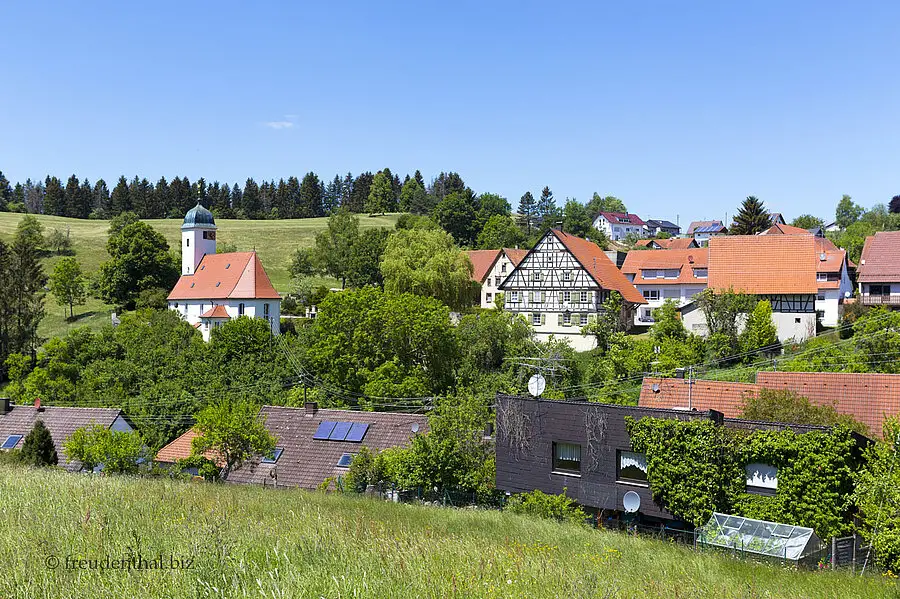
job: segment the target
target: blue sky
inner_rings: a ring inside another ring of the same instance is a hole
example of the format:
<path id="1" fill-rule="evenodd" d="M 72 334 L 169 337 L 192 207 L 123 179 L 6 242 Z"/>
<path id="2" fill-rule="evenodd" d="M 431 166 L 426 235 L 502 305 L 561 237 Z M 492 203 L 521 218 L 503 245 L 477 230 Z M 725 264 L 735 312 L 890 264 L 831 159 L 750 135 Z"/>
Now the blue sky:
<path id="1" fill-rule="evenodd" d="M 641 216 L 682 221 L 730 216 L 744 197 L 753 193 L 789 218 L 808 211 L 829 218 L 844 192 L 866 207 L 900 194 L 898 141 L 900 137 L 900 46 L 895 42 L 900 3 L 762 2 L 647 2 L 601 3 L 461 2 L 376 5 L 369 3 L 92 2 L 14 3 L 4 8 L 0 69 L 6 88 L 0 101 L 0 169 L 12 180 L 71 175 L 113 181 L 120 175 L 204 177 L 225 182 L 300 176 L 311 169 L 323 177 L 388 167 L 401 175 L 419 168 L 428 180 L 442 170 L 457 170 L 475 191 L 500 193 L 516 204 L 523 191 L 550 186 L 560 204 L 566 196 L 586 201 L 594 191 L 616 195 Z"/>

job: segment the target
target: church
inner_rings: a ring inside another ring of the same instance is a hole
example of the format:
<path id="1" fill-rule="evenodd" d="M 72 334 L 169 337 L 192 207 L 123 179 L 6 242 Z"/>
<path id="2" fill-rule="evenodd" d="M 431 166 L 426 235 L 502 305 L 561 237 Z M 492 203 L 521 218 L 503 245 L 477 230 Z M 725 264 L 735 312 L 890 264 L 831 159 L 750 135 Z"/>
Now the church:
<path id="1" fill-rule="evenodd" d="M 212 213 L 199 203 L 186 214 L 182 227 L 182 275 L 167 298 L 169 309 L 177 311 L 188 323 L 199 329 L 205 341 L 209 340 L 211 331 L 231 319 L 242 316 L 267 319 L 273 334 L 280 334 L 280 313 L 281 297 L 273 286 L 255 251 L 216 254 L 216 226 Z"/>

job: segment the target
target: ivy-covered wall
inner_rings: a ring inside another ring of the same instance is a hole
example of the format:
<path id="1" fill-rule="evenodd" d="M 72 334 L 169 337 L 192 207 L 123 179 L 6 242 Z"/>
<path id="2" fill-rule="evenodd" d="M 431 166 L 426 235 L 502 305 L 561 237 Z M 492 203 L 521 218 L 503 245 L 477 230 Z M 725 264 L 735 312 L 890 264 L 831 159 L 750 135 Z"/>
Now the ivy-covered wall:
<path id="1" fill-rule="evenodd" d="M 850 532 L 852 477 L 860 462 L 860 451 L 850 430 L 843 426 L 824 431 L 817 430 L 799 433 L 789 429 L 773 431 L 732 429 L 706 421 L 684 421 L 650 418 L 626 418 L 626 425 L 634 450 L 646 454 L 649 484 L 655 500 L 663 507 L 687 522 L 700 525 L 705 523 L 713 511 L 737 514 L 752 518 L 810 527 L 823 539 Z M 746 465 L 759 462 L 778 467 L 778 486 L 774 497 L 746 493 Z"/>

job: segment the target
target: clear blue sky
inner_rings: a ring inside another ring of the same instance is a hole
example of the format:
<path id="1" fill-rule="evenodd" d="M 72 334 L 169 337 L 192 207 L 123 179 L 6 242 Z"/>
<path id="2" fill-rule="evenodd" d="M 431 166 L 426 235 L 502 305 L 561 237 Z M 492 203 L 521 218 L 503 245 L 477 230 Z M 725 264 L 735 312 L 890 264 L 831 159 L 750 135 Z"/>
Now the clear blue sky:
<path id="1" fill-rule="evenodd" d="M 378 7 L 374 3 L 118 2 L 8 3 L 4 8 L 0 55 L 4 90 L 0 103 L 0 169 L 13 181 L 71 174 L 114 181 L 120 174 L 171 178 L 177 175 L 227 182 L 297 176 L 311 170 L 323 177 L 388 167 L 402 176 L 419 168 L 427 180 L 442 170 L 457 170 L 475 191 L 501 193 L 515 205 L 523 192 L 550 186 L 560 204 L 567 196 L 586 201 L 594 191 L 620 196 L 631 210 L 645 217 L 687 220 L 731 216 L 744 196 L 754 194 L 788 218 L 807 211 L 829 218 L 843 192 L 867 207 L 900 193 L 900 46 L 897 42 L 899 3 L 774 2 L 419 2 Z"/>

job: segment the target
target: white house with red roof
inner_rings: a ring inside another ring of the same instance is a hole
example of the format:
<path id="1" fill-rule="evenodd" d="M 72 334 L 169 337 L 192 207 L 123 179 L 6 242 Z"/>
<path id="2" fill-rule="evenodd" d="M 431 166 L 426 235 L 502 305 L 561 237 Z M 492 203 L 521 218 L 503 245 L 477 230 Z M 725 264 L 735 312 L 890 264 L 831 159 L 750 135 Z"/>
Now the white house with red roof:
<path id="1" fill-rule="evenodd" d="M 510 312 L 522 315 L 533 327 L 537 338 L 544 341 L 551 337 L 568 340 L 574 349 L 581 351 L 593 349 L 596 342 L 593 336 L 581 335 L 581 327 L 602 312 L 604 303 L 612 291 L 617 291 L 623 298 L 626 312 L 630 313 L 638 305 L 647 303 L 640 293 L 597 245 L 587 240 L 554 229 L 547 232 L 500 284 L 499 289 L 504 292 L 504 309 Z"/>
<path id="2" fill-rule="evenodd" d="M 679 308 L 693 301 L 693 298 L 707 288 L 709 258 L 709 249 L 693 247 L 686 249 L 635 250 L 629 252 L 622 267 L 622 272 L 642 294 L 647 303 L 635 312 L 635 324 L 639 326 L 648 326 L 656 322 L 652 312 L 668 300 L 674 301 Z M 687 238 L 679 241 L 695 241 Z"/>
<path id="3" fill-rule="evenodd" d="M 255 251 L 247 252 L 216 253 L 216 226 L 212 214 L 199 203 L 185 215 L 182 227 L 182 275 L 167 298 L 169 308 L 176 311 L 189 323 L 200 330 L 205 341 L 209 340 L 211 330 L 234 318 L 245 316 L 252 318 L 263 318 L 268 321 L 273 334 L 280 334 L 280 309 L 281 297 L 275 289 Z"/>
<path id="4" fill-rule="evenodd" d="M 648 233 L 645 222 L 641 218 L 634 214 L 628 213 L 606 212 L 600 212 L 594 219 L 593 226 L 597 229 L 605 233 L 610 240 L 617 241 L 624 240 L 627 235 L 633 234 L 640 238 L 646 237 Z"/>
<path id="5" fill-rule="evenodd" d="M 481 284 L 480 301 L 480 307 L 487 309 L 492 309 L 496 307 L 494 302 L 500 291 L 500 285 L 519 263 L 528 252 L 526 249 L 509 248 L 489 250 L 471 250 L 466 253 L 473 265 L 472 280 Z"/>

